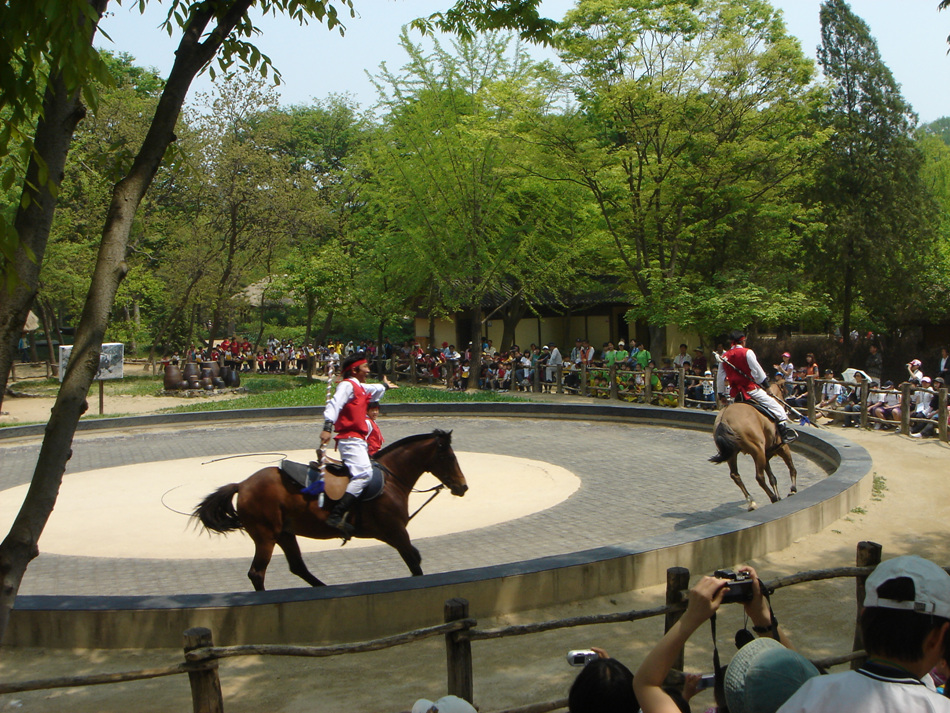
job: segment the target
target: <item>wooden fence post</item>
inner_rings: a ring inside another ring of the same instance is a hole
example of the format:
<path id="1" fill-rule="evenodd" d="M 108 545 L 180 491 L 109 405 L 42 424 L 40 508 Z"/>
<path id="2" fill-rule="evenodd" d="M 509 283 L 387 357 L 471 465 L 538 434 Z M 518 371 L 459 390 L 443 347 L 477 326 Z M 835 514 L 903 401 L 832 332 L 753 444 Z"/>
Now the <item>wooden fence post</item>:
<path id="1" fill-rule="evenodd" d="M 471 644 L 466 631 L 446 633 L 447 690 L 448 694 L 457 696 L 473 704 L 473 670 L 471 648 Z M 445 623 L 467 618 L 469 614 L 469 602 L 463 598 L 454 598 L 446 601 L 444 607 L 444 619 Z"/>
<path id="2" fill-rule="evenodd" d="M 808 419 L 811 424 L 815 424 L 817 416 L 816 411 L 816 387 L 815 376 L 811 374 L 806 376 L 807 412 Z"/>
<path id="3" fill-rule="evenodd" d="M 676 604 L 684 602 L 683 591 L 689 589 L 690 571 L 685 567 L 672 567 L 667 569 L 666 600 L 667 605 Z M 668 632 L 672 627 L 682 616 L 684 611 L 668 612 L 665 616 L 664 632 Z M 681 671 L 684 670 L 684 648 L 680 651 L 671 668 Z"/>
<path id="4" fill-rule="evenodd" d="M 939 390 L 938 407 L 937 419 L 939 439 L 944 442 L 948 442 L 948 422 L 947 415 L 948 389 L 945 387 Z"/>
<path id="5" fill-rule="evenodd" d="M 620 400 L 617 378 L 617 368 L 616 364 L 611 364 L 609 367 L 609 398 L 612 400 Z"/>
<path id="6" fill-rule="evenodd" d="M 188 672 L 191 688 L 194 713 L 223 713 L 223 701 L 218 670 L 218 660 L 211 660 L 190 664 L 195 669 Z M 208 629 L 203 627 L 196 627 L 184 631 L 184 652 L 186 653 L 195 649 L 213 646 L 212 632 Z"/>
<path id="7" fill-rule="evenodd" d="M 653 368 L 648 366 L 645 369 L 645 382 L 644 386 L 645 402 L 648 405 L 652 403 L 653 391 L 652 382 Z"/>
<path id="8" fill-rule="evenodd" d="M 587 397 L 589 393 L 588 386 L 588 366 L 586 362 L 582 362 L 580 372 L 580 389 L 579 394 L 582 396 Z"/>
<path id="9" fill-rule="evenodd" d="M 563 385 L 563 368 L 564 370 L 563 363 L 556 366 L 556 394 L 564 394 Z"/>
<path id="10" fill-rule="evenodd" d="M 871 386 L 869 382 L 865 380 L 860 384 L 858 389 L 860 408 L 860 427 L 863 429 L 867 429 L 869 424 L 868 417 L 869 416 L 868 401 L 870 397 L 870 392 Z"/>
<path id="11" fill-rule="evenodd" d="M 685 367 L 681 364 L 678 368 L 678 386 L 677 390 L 678 398 L 678 405 L 680 408 L 684 408 L 686 404 L 685 397 L 685 392 L 686 388 L 685 381 Z"/>
<path id="12" fill-rule="evenodd" d="M 881 561 L 882 545 L 869 541 L 862 541 L 857 544 L 856 565 L 860 567 L 870 566 L 875 568 Z M 857 576 L 855 580 L 857 609 L 855 630 L 852 651 L 864 650 L 863 637 L 860 626 L 860 615 L 865 596 L 865 588 L 866 576 Z M 856 670 L 863 664 L 863 660 L 854 660 L 851 664 L 852 670 Z"/>
<path id="13" fill-rule="evenodd" d="M 901 385 L 901 433 L 908 436 L 910 432 L 911 415 L 913 410 L 913 406 L 911 400 L 911 384 L 907 382 Z"/>

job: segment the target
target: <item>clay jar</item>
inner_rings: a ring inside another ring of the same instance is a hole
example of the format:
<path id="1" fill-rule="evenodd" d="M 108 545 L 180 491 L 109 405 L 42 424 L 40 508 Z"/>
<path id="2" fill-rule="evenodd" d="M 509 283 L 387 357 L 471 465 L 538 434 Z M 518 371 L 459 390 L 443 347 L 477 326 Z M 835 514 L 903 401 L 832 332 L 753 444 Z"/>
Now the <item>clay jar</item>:
<path id="1" fill-rule="evenodd" d="M 167 391 L 178 390 L 182 381 L 182 374 L 180 369 L 177 365 L 169 363 L 165 367 L 164 371 L 163 388 Z"/>
<path id="2" fill-rule="evenodd" d="M 193 377 L 198 378 L 200 374 L 200 370 L 198 364 L 194 362 L 189 362 L 185 364 L 182 374 L 185 380 L 189 380 Z"/>

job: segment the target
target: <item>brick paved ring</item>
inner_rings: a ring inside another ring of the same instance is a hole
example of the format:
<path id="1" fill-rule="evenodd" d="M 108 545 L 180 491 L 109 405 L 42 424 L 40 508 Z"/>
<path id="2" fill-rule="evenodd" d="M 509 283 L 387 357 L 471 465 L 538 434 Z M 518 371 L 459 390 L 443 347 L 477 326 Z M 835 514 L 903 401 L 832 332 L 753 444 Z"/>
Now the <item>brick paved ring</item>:
<path id="1" fill-rule="evenodd" d="M 863 449 L 826 433 L 806 429 L 795 453 L 803 491 L 793 498 L 748 514 L 725 469 L 706 462 L 713 451 L 710 414 L 693 411 L 599 405 L 501 404 L 387 405 L 383 430 L 389 440 L 439 427 L 454 429 L 455 450 L 516 456 L 556 464 L 580 476 L 582 487 L 563 503 L 503 524 L 414 540 L 422 553 L 427 578 L 409 579 L 397 554 L 386 546 L 338 549 L 305 556 L 313 572 L 336 587 L 303 590 L 278 555 L 268 571 L 268 593 L 251 594 L 245 574 L 254 548 L 247 538 L 243 557 L 171 560 L 43 555 L 30 565 L 8 636 L 10 643 L 55 646 L 176 646 L 180 635 L 176 620 L 190 626 L 197 609 L 202 620 L 215 624 L 215 613 L 231 612 L 222 641 L 352 640 L 404 630 L 437 621 L 445 597 L 468 596 L 475 617 L 596 596 L 664 581 L 666 567 L 676 563 L 698 571 L 731 564 L 774 549 L 845 514 L 870 492 L 869 459 Z M 227 412 L 118 419 L 121 423 L 90 421 L 77 442 L 69 473 L 182 457 L 211 457 L 238 452 L 305 449 L 316 441 L 316 409 L 281 409 L 263 413 Z M 0 489 L 28 480 L 36 445 L 5 445 Z M 163 622 L 149 627 L 120 625 L 125 616 L 141 621 L 143 608 Z M 236 459 L 232 480 L 240 480 L 254 470 Z M 787 492 L 787 476 L 777 470 L 781 490 Z M 208 545 L 203 535 L 195 534 L 195 549 Z M 368 606 L 372 615 L 352 613 Z M 66 625 L 66 612 L 79 610 Z M 97 430 L 110 425 L 107 439 Z M 429 508 L 446 507 L 437 499 Z M 505 489 L 502 473 L 496 487 Z M 301 617 L 313 626 L 300 627 Z"/>

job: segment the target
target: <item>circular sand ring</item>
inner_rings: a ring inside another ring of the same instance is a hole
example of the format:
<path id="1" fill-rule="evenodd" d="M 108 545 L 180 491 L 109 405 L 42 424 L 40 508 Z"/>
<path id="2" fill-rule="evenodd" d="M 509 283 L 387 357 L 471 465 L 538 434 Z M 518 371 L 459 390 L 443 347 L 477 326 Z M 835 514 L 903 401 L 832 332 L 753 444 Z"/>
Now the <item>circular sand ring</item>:
<path id="1" fill-rule="evenodd" d="M 31 645 L 154 646 L 161 637 L 117 632 L 122 627 L 104 626 L 98 619 L 126 606 L 141 619 L 142 609 L 165 612 L 165 620 L 193 621 L 199 611 L 206 622 L 215 623 L 209 612 L 222 606 L 242 606 L 242 626 L 228 624 L 233 641 L 284 641 L 304 633 L 288 621 L 287 631 L 267 627 L 257 632 L 246 605 L 258 604 L 265 609 L 314 609 L 316 602 L 356 603 L 370 597 L 378 607 L 381 596 L 402 612 L 387 617 L 357 615 L 347 621 L 384 621 L 389 632 L 412 628 L 419 623 L 405 612 L 423 610 L 420 596 L 464 596 L 492 609 L 480 615 L 587 598 L 664 581 L 666 565 L 679 564 L 699 569 L 729 564 L 785 545 L 763 532 L 762 538 L 736 537 L 735 533 L 790 519 L 815 524 L 807 513 L 820 504 L 824 518 L 829 498 L 842 515 L 861 499 L 868 463 L 865 452 L 807 431 L 796 449 L 802 494 L 755 513 L 744 515 L 740 494 L 725 469 L 705 462 L 713 452 L 710 414 L 683 410 L 587 405 L 556 406 L 546 404 L 389 405 L 381 424 L 390 443 L 398 437 L 438 428 L 455 428 L 454 444 L 473 487 L 464 499 L 445 494 L 428 506 L 409 527 L 423 560 L 423 570 L 434 576 L 411 580 L 395 550 L 375 542 L 359 548 L 316 543 L 305 557 L 311 570 L 332 587 L 311 590 L 289 573 L 277 552 L 267 574 L 268 594 L 251 594 L 245 574 L 253 551 L 249 538 L 213 538 L 186 529 L 189 497 L 178 497 L 188 488 L 204 487 L 207 492 L 227 482 L 241 480 L 262 465 L 240 458 L 221 461 L 228 476 L 209 487 L 194 471 L 214 457 L 259 446 L 274 451 L 316 442 L 317 409 L 282 409 L 264 413 L 191 414 L 187 427 L 177 428 L 170 417 L 138 417 L 111 424 L 122 436 L 79 438 L 63 490 L 70 481 L 90 495 L 90 514 L 106 519 L 111 509 L 95 510 L 98 478 L 107 478 L 107 468 L 152 463 L 138 476 L 126 474 L 126 493 L 158 493 L 181 523 L 178 534 L 192 539 L 186 553 L 169 558 L 156 550 L 150 557 L 53 554 L 53 539 L 41 542 L 44 555 L 30 565 L 14 619 L 34 622 L 66 611 L 83 611 L 85 619 L 97 622 L 56 629 L 69 642 L 35 641 L 39 626 L 29 626 Z M 357 632 L 322 621 L 316 636 L 322 640 L 353 640 Z M 510 465 L 532 468 L 541 482 L 518 491 Z M 144 551 L 150 536 L 148 527 L 127 536 L 124 544 L 140 541 Z M 503 458 L 484 469 L 466 464 L 466 458 Z M 790 540 L 803 534 L 801 527 L 781 526 Z M 213 553 L 218 540 L 233 541 L 225 553 Z M 413 595 L 413 607 L 395 605 L 400 596 Z M 777 469 L 782 492 L 788 492 L 787 476 Z M 430 624 L 441 603 L 421 617 Z M 83 632 L 91 626 L 99 631 L 94 642 Z M 723 544 L 732 539 L 735 559 Z M 58 516 L 65 523 L 59 504 L 49 527 Z"/>

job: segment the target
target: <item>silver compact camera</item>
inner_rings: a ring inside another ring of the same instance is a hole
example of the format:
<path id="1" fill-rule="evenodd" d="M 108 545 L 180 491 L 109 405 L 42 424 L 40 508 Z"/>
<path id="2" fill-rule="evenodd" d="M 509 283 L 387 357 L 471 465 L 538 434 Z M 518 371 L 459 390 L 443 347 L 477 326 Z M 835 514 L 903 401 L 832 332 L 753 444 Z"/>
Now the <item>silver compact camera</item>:
<path id="1" fill-rule="evenodd" d="M 594 651 L 589 649 L 584 650 L 572 650 L 567 653 L 567 661 L 572 666 L 582 667 L 591 661 L 598 658 L 598 654 Z"/>

